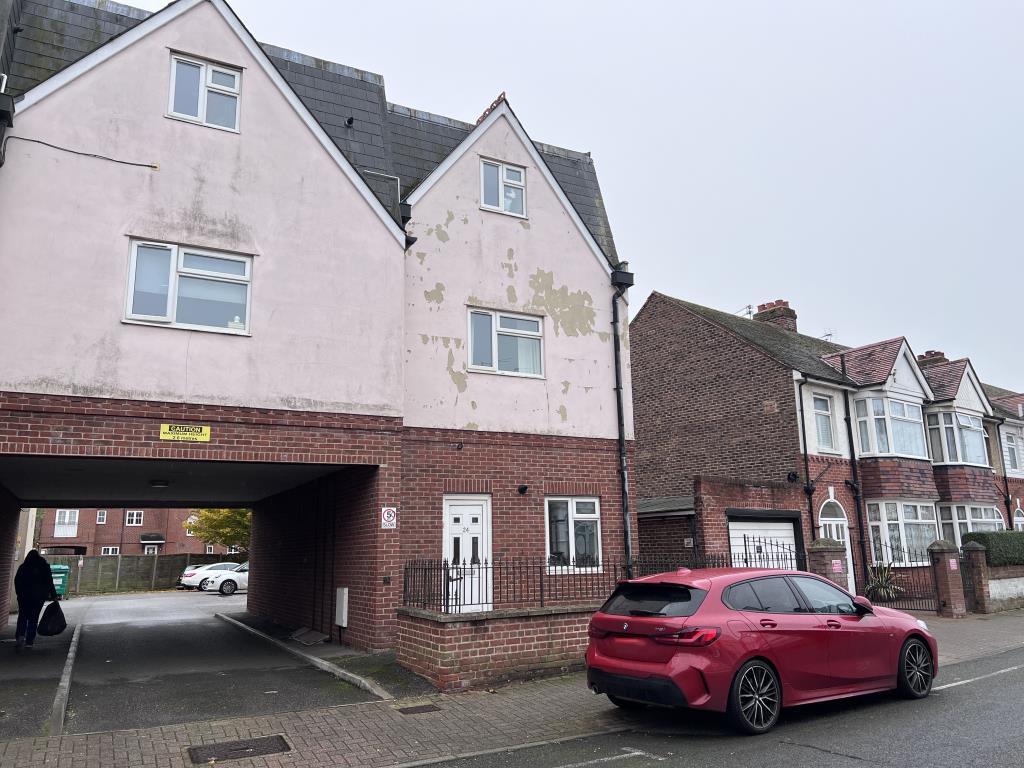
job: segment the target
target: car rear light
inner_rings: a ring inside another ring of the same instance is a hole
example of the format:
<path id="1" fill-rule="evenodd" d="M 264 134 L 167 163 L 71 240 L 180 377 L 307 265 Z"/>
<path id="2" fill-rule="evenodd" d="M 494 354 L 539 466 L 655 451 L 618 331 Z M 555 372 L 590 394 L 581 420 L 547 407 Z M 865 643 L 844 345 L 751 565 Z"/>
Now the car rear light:
<path id="1" fill-rule="evenodd" d="M 721 636 L 721 630 L 716 627 L 687 627 L 674 634 L 654 637 L 654 641 L 661 644 L 691 647 L 704 647 L 711 644 Z"/>
<path id="2" fill-rule="evenodd" d="M 195 572 L 186 572 L 182 575 L 185 577 L 191 577 L 195 575 Z"/>
<path id="3" fill-rule="evenodd" d="M 588 627 L 588 637 L 595 639 L 602 639 L 608 636 L 609 633 L 596 627 L 592 622 Z"/>

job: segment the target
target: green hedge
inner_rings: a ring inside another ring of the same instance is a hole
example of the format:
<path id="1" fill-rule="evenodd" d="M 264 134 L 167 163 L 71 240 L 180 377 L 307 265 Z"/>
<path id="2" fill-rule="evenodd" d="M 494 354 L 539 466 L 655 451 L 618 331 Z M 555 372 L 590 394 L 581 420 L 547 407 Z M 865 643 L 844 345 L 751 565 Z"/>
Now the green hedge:
<path id="1" fill-rule="evenodd" d="M 989 566 L 1024 565 L 1024 531 L 1003 531 L 999 532 L 973 532 L 962 535 L 963 543 L 974 541 L 986 547 L 986 559 Z"/>

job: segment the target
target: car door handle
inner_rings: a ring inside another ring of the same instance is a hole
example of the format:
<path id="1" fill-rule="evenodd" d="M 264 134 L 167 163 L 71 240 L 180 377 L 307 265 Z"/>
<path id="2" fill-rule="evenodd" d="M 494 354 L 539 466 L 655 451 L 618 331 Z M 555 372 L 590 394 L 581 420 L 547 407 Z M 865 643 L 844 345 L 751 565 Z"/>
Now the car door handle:
<path id="1" fill-rule="evenodd" d="M 831 629 L 838 629 L 842 627 L 841 623 L 835 620 L 826 620 L 826 626 Z"/>
<path id="2" fill-rule="evenodd" d="M 760 621 L 760 626 L 767 628 L 773 628 L 777 627 L 777 622 L 772 620 L 764 619 Z"/>

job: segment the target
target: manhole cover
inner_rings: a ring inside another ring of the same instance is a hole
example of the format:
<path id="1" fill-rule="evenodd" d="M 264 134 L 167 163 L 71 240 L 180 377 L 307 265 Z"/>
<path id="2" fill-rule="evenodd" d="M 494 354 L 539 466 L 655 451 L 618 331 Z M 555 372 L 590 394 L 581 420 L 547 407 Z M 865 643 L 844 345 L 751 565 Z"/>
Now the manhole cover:
<path id="1" fill-rule="evenodd" d="M 219 743 L 187 748 L 192 763 L 197 765 L 208 764 L 213 760 L 221 761 L 267 755 L 286 752 L 290 751 L 290 747 L 281 735 Z"/>
<path id="2" fill-rule="evenodd" d="M 398 711 L 403 714 L 416 714 L 440 711 L 438 706 L 431 704 L 422 705 L 399 708 Z"/>

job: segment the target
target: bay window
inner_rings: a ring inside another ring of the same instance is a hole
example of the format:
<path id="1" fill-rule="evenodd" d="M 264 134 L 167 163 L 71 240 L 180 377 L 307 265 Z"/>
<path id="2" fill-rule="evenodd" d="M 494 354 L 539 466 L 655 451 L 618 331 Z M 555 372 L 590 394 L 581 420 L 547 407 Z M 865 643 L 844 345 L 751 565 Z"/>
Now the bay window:
<path id="1" fill-rule="evenodd" d="M 939 510 L 941 531 L 943 539 L 958 546 L 962 545 L 962 535 L 972 531 L 1000 531 L 1006 528 L 1001 514 L 995 507 L 987 506 L 972 506 L 965 504 L 940 505 Z"/>
<path id="2" fill-rule="evenodd" d="M 595 498 L 550 497 L 545 499 L 547 526 L 547 558 L 549 566 L 568 566 L 580 568 L 594 568 L 600 566 L 601 549 L 599 501 Z"/>
<path id="3" fill-rule="evenodd" d="M 938 539 L 938 533 L 935 508 L 932 503 L 893 501 L 880 501 L 867 504 L 874 564 L 889 564 L 905 566 L 928 565 L 927 547 Z"/>
<path id="4" fill-rule="evenodd" d="M 876 397 L 855 400 L 855 411 L 862 454 L 895 454 L 914 457 L 927 458 L 928 453 L 925 441 L 924 428 L 921 406 L 912 402 Z"/>
<path id="5" fill-rule="evenodd" d="M 469 311 L 470 368 L 474 370 L 542 377 L 543 327 L 542 318 L 475 309 Z"/>
<path id="6" fill-rule="evenodd" d="M 975 464 L 983 466 L 989 466 L 987 438 L 981 417 L 952 411 L 939 412 L 927 415 L 927 425 L 929 436 L 929 445 L 934 463 Z"/>
<path id="7" fill-rule="evenodd" d="M 813 397 L 813 408 L 815 420 L 817 440 L 817 446 L 819 450 L 835 451 L 835 443 L 832 412 L 833 399 L 829 396 L 816 394 Z"/>

